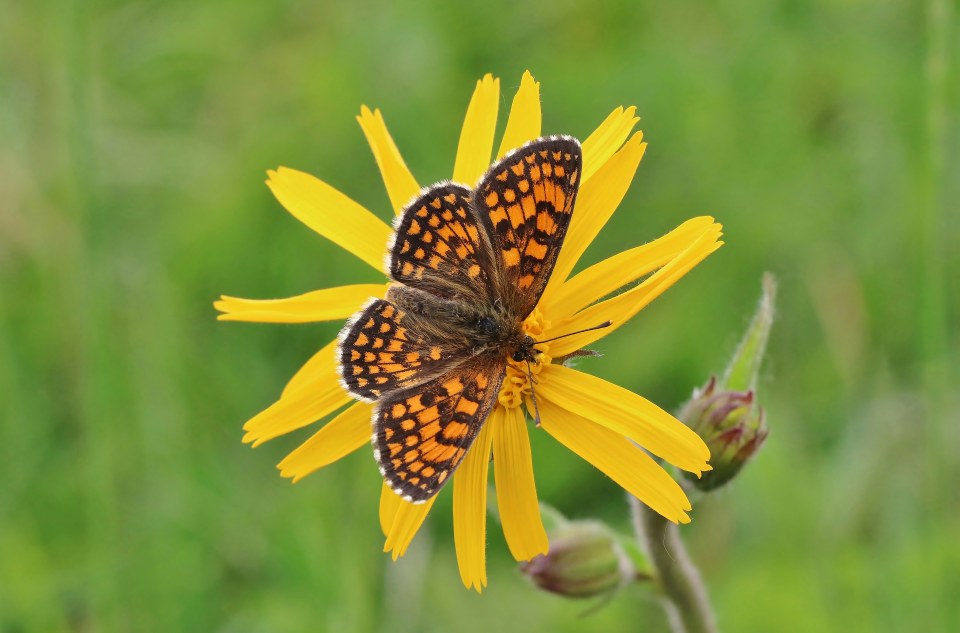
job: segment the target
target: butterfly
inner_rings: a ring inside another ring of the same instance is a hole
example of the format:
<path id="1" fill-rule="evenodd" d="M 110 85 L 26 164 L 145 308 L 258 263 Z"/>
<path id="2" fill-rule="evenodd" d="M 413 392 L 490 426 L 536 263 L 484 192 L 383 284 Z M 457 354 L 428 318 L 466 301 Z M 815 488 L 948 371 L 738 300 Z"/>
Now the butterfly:
<path id="1" fill-rule="evenodd" d="M 535 139 L 496 161 L 473 189 L 458 183 L 442 182 L 426 188 L 396 217 L 394 234 L 384 262 L 392 280 L 384 299 L 371 299 L 346 324 L 338 338 L 338 369 L 343 387 L 358 399 L 375 403 L 372 416 L 374 452 L 385 480 L 396 493 L 413 503 L 424 502 L 437 493 L 460 464 L 496 402 L 509 360 L 528 363 L 537 361 L 536 342 L 522 331 L 522 323 L 536 306 L 548 282 L 570 223 L 582 170 L 582 150 L 578 140 L 564 135 Z"/>

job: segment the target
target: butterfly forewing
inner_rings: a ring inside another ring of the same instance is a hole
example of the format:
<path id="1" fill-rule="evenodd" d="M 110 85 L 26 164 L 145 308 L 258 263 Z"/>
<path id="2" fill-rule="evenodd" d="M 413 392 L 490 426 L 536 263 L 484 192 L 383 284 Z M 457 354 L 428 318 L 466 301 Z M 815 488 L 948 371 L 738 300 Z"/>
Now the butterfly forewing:
<path id="1" fill-rule="evenodd" d="M 397 281 L 447 299 L 457 297 L 489 297 L 489 256 L 481 239 L 474 215 L 470 210 L 470 190 L 460 185 L 445 183 L 424 190 L 400 215 L 389 260 L 389 274 Z"/>
<path id="2" fill-rule="evenodd" d="M 378 402 L 374 415 L 376 455 L 385 480 L 397 493 L 414 502 L 422 502 L 434 495 L 459 465 L 494 405 L 505 373 L 505 365 L 502 359 L 489 355 L 474 358 L 442 376 L 415 388 L 386 395 Z"/>
<path id="3" fill-rule="evenodd" d="M 534 141 L 512 152 L 490 168 L 473 194 L 474 207 L 481 223 L 490 237 L 496 293 L 514 315 L 522 319 L 528 315 L 536 305 L 550 277 L 571 218 L 582 168 L 581 148 L 578 141 L 570 137 L 549 137 Z"/>
<path id="4" fill-rule="evenodd" d="M 462 342 L 458 345 L 452 335 L 443 337 L 443 331 L 423 321 L 422 317 L 406 312 L 390 301 L 376 298 L 360 311 L 342 332 L 339 350 L 339 363 L 341 378 L 346 389 L 355 396 L 368 401 L 375 400 L 388 393 L 420 384 L 449 369 L 453 361 L 463 360 Z"/>

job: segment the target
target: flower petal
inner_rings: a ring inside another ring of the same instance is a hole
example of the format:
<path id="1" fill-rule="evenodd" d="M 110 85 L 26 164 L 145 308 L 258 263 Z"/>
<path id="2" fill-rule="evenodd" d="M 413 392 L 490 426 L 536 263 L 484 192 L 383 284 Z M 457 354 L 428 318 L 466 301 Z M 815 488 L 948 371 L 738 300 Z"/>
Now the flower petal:
<path id="1" fill-rule="evenodd" d="M 307 226 L 372 266 L 382 272 L 383 255 L 392 230 L 389 226 L 365 208 L 331 186 L 308 174 L 297 170 L 281 167 L 274 171 L 268 171 L 269 178 L 266 182 L 280 203 L 293 215 Z"/>
<path id="2" fill-rule="evenodd" d="M 506 153 L 540 136 L 542 120 L 540 94 L 540 83 L 536 82 L 529 71 L 525 71 L 521 79 L 520 86 L 514 97 L 497 157 L 498 160 Z"/>
<path id="3" fill-rule="evenodd" d="M 586 269 L 559 286 L 551 297 L 544 310 L 547 314 L 572 315 L 587 305 L 635 281 L 665 265 L 680 253 L 713 224 L 713 217 L 701 216 L 687 221 L 666 235 L 646 244 L 624 251 Z"/>
<path id="4" fill-rule="evenodd" d="M 348 403 L 352 399 L 342 390 L 335 378 L 317 391 L 301 390 L 286 398 L 282 398 L 247 422 L 243 427 L 246 432 L 242 439 L 244 443 L 252 443 L 256 447 L 269 440 L 313 423 Z"/>
<path id="5" fill-rule="evenodd" d="M 384 536 L 388 536 L 398 509 L 399 509 L 402 498 L 398 495 L 384 482 L 382 486 L 379 507 L 379 518 L 380 526 Z"/>
<path id="6" fill-rule="evenodd" d="M 396 560 L 405 554 L 409 546 L 436 500 L 436 495 L 422 504 L 413 504 L 399 497 L 393 491 L 388 489 L 390 494 L 397 496 L 399 503 L 386 539 L 383 552 L 392 552 L 392 559 Z"/>
<path id="7" fill-rule="evenodd" d="M 632 440 L 647 450 L 679 468 L 698 474 L 711 468 L 707 463 L 711 453 L 703 440 L 690 428 L 656 405 L 633 392 L 602 379 L 561 365 L 551 364 L 541 368 L 538 394 L 545 400 L 603 426 Z"/>
<path id="8" fill-rule="evenodd" d="M 499 79 L 495 79 L 491 74 L 487 74 L 478 83 L 467 110 L 459 141 L 453 175 L 453 181 L 473 187 L 489 166 L 493 144 L 499 104 Z"/>
<path id="9" fill-rule="evenodd" d="M 336 340 L 326 346 L 311 359 L 291 382 L 296 381 L 295 388 L 286 388 L 278 401 L 248 421 L 243 427 L 246 432 L 242 440 L 246 443 L 253 442 L 254 448 L 264 442 L 310 424 L 331 413 L 351 401 L 349 394 L 340 387 L 335 365 L 334 354 Z"/>
<path id="10" fill-rule="evenodd" d="M 453 489 L 453 518 L 455 545 L 461 578 L 467 588 L 474 588 L 480 593 L 487 583 L 485 563 L 486 527 L 486 503 L 492 434 L 490 423 L 484 425 L 454 476 Z"/>
<path id="11" fill-rule="evenodd" d="M 331 366 L 336 374 L 335 350 L 338 345 L 338 340 L 334 339 L 313 355 L 294 375 L 288 382 L 281 394 L 281 398 L 287 397 L 296 391 L 304 387 L 318 385 L 329 380 Z"/>
<path id="12" fill-rule="evenodd" d="M 550 402 L 542 402 L 540 406 L 542 415 L 541 424 L 544 429 L 562 444 L 600 470 L 637 498 L 670 521 L 688 524 L 690 520 L 686 512 L 691 509 L 690 503 L 679 484 L 671 478 L 667 472 L 643 451 L 622 436 L 587 419 L 572 413 Z"/>
<path id="13" fill-rule="evenodd" d="M 294 483 L 311 473 L 370 443 L 372 406 L 368 403 L 357 402 L 338 415 L 278 464 L 281 476 L 292 478 Z"/>
<path id="14" fill-rule="evenodd" d="M 555 289 L 566 279 L 583 253 L 612 215 L 624 197 L 633 179 L 646 147 L 642 140 L 642 133 L 638 132 L 609 160 L 605 163 L 591 180 L 583 184 L 578 194 L 570 226 L 551 276 L 550 283 L 541 300 L 548 303 Z"/>
<path id="15" fill-rule="evenodd" d="M 357 284 L 314 291 L 293 297 L 281 299 L 259 300 L 240 298 L 222 295 L 221 300 L 214 302 L 214 307 L 223 313 L 217 316 L 218 320 L 273 323 L 303 323 L 345 319 L 353 314 L 370 297 L 383 297 L 386 291 L 386 286 L 382 284 Z"/>
<path id="16" fill-rule="evenodd" d="M 636 109 L 633 105 L 625 109 L 621 106 L 613 111 L 601 124 L 582 144 L 583 154 L 583 174 L 580 183 L 585 184 L 606 162 L 621 146 L 627 138 L 640 118 L 635 116 Z"/>
<path id="17" fill-rule="evenodd" d="M 548 539 L 541 519 L 533 472 L 530 442 L 524 416 L 521 407 L 505 408 L 497 405 L 487 424 L 493 429 L 493 456 L 498 508 L 505 538 L 512 554 L 517 561 L 527 561 L 539 554 L 546 554 L 548 550 Z"/>
<path id="18" fill-rule="evenodd" d="M 609 320 L 613 324 L 609 327 L 568 336 L 551 344 L 550 353 L 555 358 L 563 356 L 584 347 L 608 334 L 626 322 L 695 266 L 723 244 L 719 239 L 722 233 L 720 225 L 713 223 L 691 245 L 660 269 L 635 287 L 610 299 L 595 304 L 566 319 L 552 323 L 549 335 L 553 337 L 595 326 Z"/>
<path id="19" fill-rule="evenodd" d="M 397 214 L 418 194 L 420 187 L 408 168 L 387 129 L 379 108 L 372 111 L 366 106 L 361 106 L 361 113 L 357 119 L 370 146 L 380 171 L 393 208 Z"/>

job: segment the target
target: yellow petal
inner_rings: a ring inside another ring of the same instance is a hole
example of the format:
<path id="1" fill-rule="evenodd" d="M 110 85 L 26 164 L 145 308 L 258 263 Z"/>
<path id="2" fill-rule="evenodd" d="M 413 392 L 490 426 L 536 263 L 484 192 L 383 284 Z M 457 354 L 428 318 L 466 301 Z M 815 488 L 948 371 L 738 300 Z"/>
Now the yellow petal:
<path id="1" fill-rule="evenodd" d="M 612 215 L 628 190 L 647 145 L 641 142 L 643 133 L 637 132 L 614 157 L 605 163 L 591 180 L 583 184 L 578 194 L 570 226 L 550 279 L 550 283 L 541 300 L 548 303 L 557 287 L 565 280 L 583 253 Z"/>
<path id="2" fill-rule="evenodd" d="M 625 109 L 621 106 L 615 109 L 587 139 L 582 142 L 583 156 L 583 174 L 580 183 L 585 184 L 623 144 L 639 120 L 635 115 L 636 110 L 634 106 Z"/>
<path id="3" fill-rule="evenodd" d="M 486 502 L 488 483 L 488 469 L 490 458 L 492 433 L 490 424 L 485 423 L 455 475 L 453 485 L 453 518 L 455 545 L 461 578 L 467 588 L 474 588 L 480 593 L 487 583 L 485 563 L 486 517 Z"/>
<path id="4" fill-rule="evenodd" d="M 214 302 L 214 307 L 223 313 L 217 316 L 218 320 L 275 323 L 303 323 L 345 319 L 353 314 L 370 297 L 383 297 L 387 287 L 382 284 L 358 284 L 320 290 L 284 299 L 258 300 L 240 298 L 222 295 L 221 300 Z"/>
<path id="5" fill-rule="evenodd" d="M 539 137 L 541 133 L 541 116 L 540 83 L 536 82 L 529 71 L 524 71 L 519 88 L 514 97 L 501 143 L 497 156 L 498 159 L 511 150 Z"/>
<path id="6" fill-rule="evenodd" d="M 349 402 L 352 398 L 339 385 L 334 359 L 335 340 L 322 349 L 301 371 L 303 375 L 299 378 L 295 375 L 296 387 L 286 389 L 278 401 L 248 421 L 243 427 L 246 432 L 243 438 L 244 443 L 253 442 L 254 448 L 264 442 L 310 424 L 331 413 Z"/>
<path id="7" fill-rule="evenodd" d="M 357 119 L 371 148 L 380 171 L 389 197 L 395 212 L 399 213 L 408 202 L 418 194 L 420 187 L 408 168 L 388 131 L 379 108 L 372 111 L 366 106 L 361 106 L 361 113 Z"/>
<path id="8" fill-rule="evenodd" d="M 369 264 L 381 272 L 383 257 L 392 229 L 368 210 L 331 186 L 308 174 L 292 169 L 281 167 L 275 171 L 269 170 L 267 184 L 278 200 L 290 213 L 313 230 Z"/>
<path id="9" fill-rule="evenodd" d="M 639 279 L 665 265 L 680 253 L 713 224 L 713 218 L 705 215 L 687 221 L 666 235 L 646 244 L 624 251 L 586 269 L 560 285 L 545 304 L 544 313 L 552 315 L 572 315 L 587 305 Z"/>
<path id="10" fill-rule="evenodd" d="M 311 473 L 370 443 L 372 405 L 361 402 L 357 402 L 338 415 L 278 464 L 281 476 L 292 478 L 294 483 Z"/>
<path id="11" fill-rule="evenodd" d="M 296 392 L 292 395 L 279 400 L 247 422 L 243 428 L 246 432 L 242 439 L 244 443 L 252 443 L 256 447 L 269 440 L 313 423 L 348 403 L 351 399 L 335 380 L 314 392 L 306 390 Z"/>
<path id="12" fill-rule="evenodd" d="M 459 141 L 453 175 L 453 181 L 473 187 L 489 166 L 493 144 L 499 104 L 499 79 L 494 79 L 491 74 L 487 74 L 478 83 L 467 110 Z"/>
<path id="13" fill-rule="evenodd" d="M 379 508 L 379 518 L 380 526 L 384 536 L 388 536 L 402 499 L 384 482 L 382 486 Z"/>
<path id="14" fill-rule="evenodd" d="M 688 523 L 690 519 L 686 512 L 692 508 L 681 487 L 654 460 L 624 437 L 585 418 L 576 415 L 550 402 L 541 402 L 542 427 L 562 444 L 600 470 L 626 490 L 657 512 L 673 522 Z"/>
<path id="15" fill-rule="evenodd" d="M 695 432 L 658 406 L 631 391 L 597 377 L 558 364 L 549 364 L 541 369 L 538 395 L 558 406 L 608 428 L 634 441 L 647 450 L 679 468 L 698 474 L 709 469 L 710 450 Z"/>
<path id="16" fill-rule="evenodd" d="M 609 321 L 613 322 L 610 327 L 565 337 L 551 344 L 550 352 L 554 359 L 580 349 L 601 338 L 625 323 L 650 302 L 671 286 L 696 265 L 723 244 L 720 240 L 720 225 L 713 224 L 687 248 L 668 263 L 635 287 L 610 299 L 595 304 L 579 312 L 573 317 L 552 322 L 549 336 L 554 337 L 591 327 Z"/>
<path id="17" fill-rule="evenodd" d="M 335 338 L 313 355 L 296 373 L 287 383 L 282 393 L 281 398 L 287 397 L 299 389 L 306 387 L 313 387 L 329 381 L 331 367 L 336 375 L 335 352 L 338 342 Z"/>
<path id="18" fill-rule="evenodd" d="M 505 538 L 514 558 L 519 561 L 529 560 L 539 554 L 546 554 L 548 550 L 548 539 L 542 523 L 535 484 L 529 435 L 521 407 L 506 408 L 497 406 L 487 423 L 493 429 L 493 456 L 498 508 Z"/>
<path id="19" fill-rule="evenodd" d="M 390 528 L 387 534 L 383 552 L 392 552 L 393 561 L 403 556 L 436 500 L 436 495 L 423 503 L 415 505 L 397 496 L 399 503 Z M 396 495 L 391 490 L 390 493 Z"/>

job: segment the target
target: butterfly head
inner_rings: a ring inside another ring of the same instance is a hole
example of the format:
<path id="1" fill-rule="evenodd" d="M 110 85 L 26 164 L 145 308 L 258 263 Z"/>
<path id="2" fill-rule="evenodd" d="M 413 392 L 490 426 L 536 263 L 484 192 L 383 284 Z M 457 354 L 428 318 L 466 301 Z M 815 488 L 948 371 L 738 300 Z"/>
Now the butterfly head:
<path id="1" fill-rule="evenodd" d="M 506 357 L 518 363 L 529 362 L 537 362 L 537 356 L 543 352 L 535 348 L 536 343 L 535 339 L 525 332 L 522 323 L 513 321 L 501 311 L 493 311 L 478 317 L 473 326 L 475 343 L 475 349 L 483 348 L 505 352 Z"/>
<path id="2" fill-rule="evenodd" d="M 530 335 L 522 334 L 511 356 L 512 360 L 516 362 L 536 362 L 537 356 L 542 352 L 533 347 L 537 343 Z"/>

